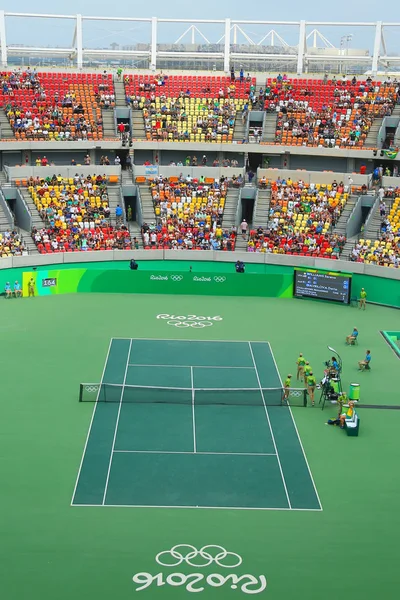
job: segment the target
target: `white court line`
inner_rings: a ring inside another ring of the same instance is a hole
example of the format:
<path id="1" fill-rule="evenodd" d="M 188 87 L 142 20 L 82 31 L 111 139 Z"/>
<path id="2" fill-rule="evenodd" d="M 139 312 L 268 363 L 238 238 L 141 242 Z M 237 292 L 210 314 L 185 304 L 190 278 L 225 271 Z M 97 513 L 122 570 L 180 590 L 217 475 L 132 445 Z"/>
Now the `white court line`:
<path id="1" fill-rule="evenodd" d="M 104 491 L 102 504 L 104 505 L 108 488 L 109 479 L 110 475 L 115 444 L 118 428 L 122 404 L 123 397 L 128 369 L 128 365 L 131 351 L 132 343 L 132 339 L 130 342 L 129 349 L 127 357 L 126 362 L 124 377 L 122 385 L 120 399 L 117 416 L 113 439 L 110 456 L 105 487 Z"/>
<path id="2" fill-rule="evenodd" d="M 203 451 L 199 452 L 195 451 L 174 451 L 138 450 L 114 450 L 114 453 L 121 453 L 144 454 L 157 454 L 176 455 L 174 454 L 182 455 L 192 455 L 196 454 L 203 455 L 211 455 L 246 456 L 276 456 L 276 453 L 262 453 L 240 452 L 211 452 Z"/>
<path id="3" fill-rule="evenodd" d="M 316 486 L 313 477 L 308 461 L 299 433 L 298 429 L 293 416 L 292 410 L 288 402 L 288 406 L 291 417 L 299 442 L 300 446 L 302 450 L 305 462 L 311 479 L 317 499 L 321 510 L 323 511 L 322 506 Z M 271 355 L 282 387 L 283 387 L 283 383 L 280 374 L 274 355 L 272 348 L 269 342 L 267 342 L 270 348 Z"/>
<path id="4" fill-rule="evenodd" d="M 263 402 L 266 415 L 271 434 L 272 439 L 281 475 L 283 484 L 285 491 L 289 507 L 291 510 L 291 504 L 282 467 L 276 443 L 268 411 L 265 401 L 264 395 L 260 380 L 258 371 L 250 341 L 248 344 L 253 362 L 256 373 L 257 381 L 258 379 L 259 388 Z"/>
<path id="5" fill-rule="evenodd" d="M 133 338 L 119 337 L 115 337 L 111 339 L 120 340 L 145 341 L 156 341 L 161 342 L 168 341 L 179 342 L 183 342 L 214 343 L 219 343 L 246 344 L 246 345 L 250 342 L 247 340 L 222 340 L 218 339 L 208 340 L 201 339 L 173 338 Z M 268 344 L 268 342 L 261 340 L 254 340 L 250 343 L 255 343 Z"/>
<path id="6" fill-rule="evenodd" d="M 195 409 L 195 397 L 194 382 L 193 371 L 193 367 L 190 367 L 191 379 L 191 385 L 192 407 L 192 419 L 193 437 L 194 453 L 196 453 L 196 430 Z"/>
<path id="7" fill-rule="evenodd" d="M 396 352 L 395 350 L 386 338 L 382 332 L 386 330 L 378 330 L 379 336 L 391 350 L 392 352 L 396 357 L 397 358 L 399 358 L 399 356 Z"/>
<path id="8" fill-rule="evenodd" d="M 139 364 L 131 363 L 127 366 L 144 367 L 157 367 L 180 368 L 195 368 L 218 369 L 241 369 L 254 370 L 254 366 L 226 366 L 204 365 L 189 365 L 155 364 Z"/>
<path id="9" fill-rule="evenodd" d="M 93 410 L 91 419 L 86 439 L 82 455 L 74 488 L 71 502 L 71 506 L 73 504 L 76 491 L 79 480 L 82 467 L 90 435 L 98 403 L 98 398 L 101 390 L 104 377 L 112 344 L 113 338 L 111 338 L 109 344 L 103 369 L 102 373 L 95 403 Z"/>
<path id="10" fill-rule="evenodd" d="M 191 506 L 185 505 L 181 506 L 175 505 L 146 505 L 104 504 L 106 505 L 98 504 L 75 504 L 74 507 L 87 508 L 129 508 L 152 509 L 185 509 L 216 510 L 225 510 L 256 511 L 286 511 L 309 512 L 321 512 L 323 509 L 305 509 L 281 507 L 238 507 L 234 506 L 230 507 L 218 506 Z"/>

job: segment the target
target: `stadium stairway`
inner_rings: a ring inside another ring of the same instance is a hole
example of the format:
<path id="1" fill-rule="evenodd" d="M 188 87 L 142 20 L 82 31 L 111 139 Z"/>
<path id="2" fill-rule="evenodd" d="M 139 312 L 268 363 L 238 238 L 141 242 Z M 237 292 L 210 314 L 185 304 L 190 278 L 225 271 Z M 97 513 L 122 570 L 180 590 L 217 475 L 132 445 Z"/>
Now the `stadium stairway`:
<path id="1" fill-rule="evenodd" d="M 367 239 L 375 240 L 380 237 L 381 228 L 381 224 L 382 220 L 380 216 L 379 205 L 380 203 L 378 195 L 376 198 L 367 220 L 367 225 L 363 233 L 363 237 Z M 391 211 L 390 210 L 391 202 L 389 202 L 389 199 L 385 199 L 385 202 L 388 208 L 387 212 Z"/>
<path id="2" fill-rule="evenodd" d="M 394 143 L 393 143 L 395 147 L 399 147 L 400 145 L 400 121 L 398 125 L 399 126 L 397 126 L 394 139 Z M 394 109 L 391 116 L 394 117 L 399 118 L 400 116 L 400 104 L 397 104 Z"/>
<path id="3" fill-rule="evenodd" d="M 118 80 L 119 79 L 115 79 L 114 81 L 115 99 L 115 104 L 116 108 L 126 108 L 126 103 L 125 99 L 126 97 L 124 84 L 123 82 Z"/>
<path id="4" fill-rule="evenodd" d="M 23 242 L 27 249 L 29 255 L 38 254 L 39 254 L 38 250 L 31 236 L 31 232 L 29 232 L 25 229 L 19 228 L 20 234 L 22 237 Z"/>
<path id="5" fill-rule="evenodd" d="M 108 199 L 110 210 L 111 225 L 116 225 L 116 220 L 115 211 L 118 204 L 123 208 L 124 212 L 124 223 L 125 221 L 125 210 L 121 192 L 120 184 L 112 184 L 108 183 L 107 186 Z"/>
<path id="6" fill-rule="evenodd" d="M 228 189 L 224 210 L 222 222 L 222 228 L 230 231 L 236 224 L 236 219 L 238 204 L 240 197 L 240 189 L 234 189 L 230 188 L 232 189 Z"/>
<path id="7" fill-rule="evenodd" d="M 247 120 L 243 125 L 242 115 L 238 112 L 235 119 L 235 123 L 233 133 L 233 141 L 240 142 L 241 142 L 245 139 L 246 131 L 246 126 Z"/>
<path id="8" fill-rule="evenodd" d="M 374 148 L 378 147 L 378 135 L 384 118 L 376 118 L 373 122 L 369 131 L 366 138 L 364 146 L 366 148 Z"/>
<path id="9" fill-rule="evenodd" d="M 19 190 L 30 212 L 31 216 L 32 227 L 36 227 L 38 229 L 45 227 L 45 224 L 41 217 L 39 212 L 30 194 L 26 188 L 21 187 Z"/>
<path id="10" fill-rule="evenodd" d="M 132 137 L 139 140 L 142 139 L 146 139 L 145 127 L 144 125 L 143 112 L 140 110 L 132 110 Z"/>
<path id="11" fill-rule="evenodd" d="M 147 184 L 142 184 L 139 186 L 142 206 L 142 216 L 143 222 L 148 224 L 156 221 L 153 203 L 151 194 L 149 188 Z"/>
<path id="12" fill-rule="evenodd" d="M 102 108 L 101 111 L 103 122 L 103 134 L 104 138 L 116 138 L 115 124 L 114 113 L 114 108 Z"/>
<path id="13" fill-rule="evenodd" d="M 264 121 L 262 134 L 261 139 L 262 142 L 271 142 L 271 143 L 275 141 L 276 124 L 277 118 L 275 111 L 274 113 L 266 113 Z"/>
<path id="14" fill-rule="evenodd" d="M 349 197 L 339 218 L 336 224 L 333 229 L 333 233 L 340 235 L 346 235 L 346 225 L 349 219 L 351 213 L 360 196 L 351 194 Z"/>
<path id="15" fill-rule="evenodd" d="M 5 231 L 10 229 L 10 223 L 6 213 L 0 203 L 0 232 Z"/>
<path id="16" fill-rule="evenodd" d="M 14 134 L 7 117 L 4 110 L 0 108 L 0 125 L 1 139 L 5 139 L 5 140 L 14 138 Z"/>
<path id="17" fill-rule="evenodd" d="M 253 214 L 253 225 L 256 227 L 261 227 L 265 228 L 269 221 L 269 215 L 271 196 L 271 192 L 270 187 L 266 189 L 258 189 L 257 191 L 255 204 Z"/>
<path id="18" fill-rule="evenodd" d="M 130 221 L 132 222 L 128 222 L 128 226 L 132 241 L 132 246 L 134 249 L 133 242 L 133 238 L 136 238 L 140 250 L 144 249 L 143 248 L 143 244 L 140 225 L 135 221 Z"/>

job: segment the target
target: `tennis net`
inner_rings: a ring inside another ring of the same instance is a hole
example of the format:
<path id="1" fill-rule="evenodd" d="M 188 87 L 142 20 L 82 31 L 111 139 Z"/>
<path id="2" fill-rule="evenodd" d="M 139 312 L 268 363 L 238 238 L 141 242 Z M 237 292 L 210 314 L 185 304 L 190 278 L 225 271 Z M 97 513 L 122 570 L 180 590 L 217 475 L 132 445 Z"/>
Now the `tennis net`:
<path id="1" fill-rule="evenodd" d="M 189 388 L 145 386 L 125 385 L 102 383 L 80 383 L 79 402 L 90 402 L 143 403 L 189 404 L 204 405 L 225 405 L 274 406 L 286 405 L 303 407 L 307 406 L 307 389 L 297 388 L 290 389 L 287 399 L 283 388 Z"/>

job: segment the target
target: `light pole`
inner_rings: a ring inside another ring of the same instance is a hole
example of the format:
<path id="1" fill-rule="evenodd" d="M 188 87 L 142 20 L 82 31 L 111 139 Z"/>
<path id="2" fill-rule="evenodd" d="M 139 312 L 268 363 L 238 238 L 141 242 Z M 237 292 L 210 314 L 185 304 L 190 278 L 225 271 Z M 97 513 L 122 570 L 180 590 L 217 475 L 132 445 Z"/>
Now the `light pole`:
<path id="1" fill-rule="evenodd" d="M 352 34 L 348 34 L 343 36 L 342 36 L 340 40 L 340 55 L 344 55 L 343 49 L 345 46 L 345 55 L 348 56 L 349 44 L 351 41 L 353 36 Z M 347 74 L 347 61 L 345 61 L 345 74 Z M 342 70 L 343 66 L 342 61 L 341 64 L 340 72 L 342 75 Z"/>

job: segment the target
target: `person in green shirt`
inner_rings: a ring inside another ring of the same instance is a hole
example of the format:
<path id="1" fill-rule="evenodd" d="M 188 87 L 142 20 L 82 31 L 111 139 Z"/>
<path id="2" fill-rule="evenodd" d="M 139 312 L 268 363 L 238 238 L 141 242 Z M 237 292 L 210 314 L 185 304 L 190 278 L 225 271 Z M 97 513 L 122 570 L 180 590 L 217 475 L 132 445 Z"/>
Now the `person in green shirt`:
<path id="1" fill-rule="evenodd" d="M 312 368 L 307 360 L 304 367 L 304 384 L 307 385 L 307 379 L 311 372 L 312 372 Z"/>
<path id="2" fill-rule="evenodd" d="M 285 380 L 284 383 L 284 392 L 283 397 L 284 401 L 287 401 L 290 392 L 291 380 L 292 375 L 290 373 Z"/>
<path id="3" fill-rule="evenodd" d="M 360 293 L 359 308 L 365 310 L 366 306 L 366 302 L 367 294 L 364 288 L 362 288 Z"/>
<path id="4" fill-rule="evenodd" d="M 311 400 L 313 406 L 315 405 L 314 400 L 314 394 L 316 386 L 316 379 L 312 372 L 312 370 L 307 377 L 307 390 Z"/>
<path id="5" fill-rule="evenodd" d="M 297 380 L 302 380 L 304 377 L 304 367 L 306 363 L 306 361 L 301 352 L 296 362 L 297 364 Z"/>

